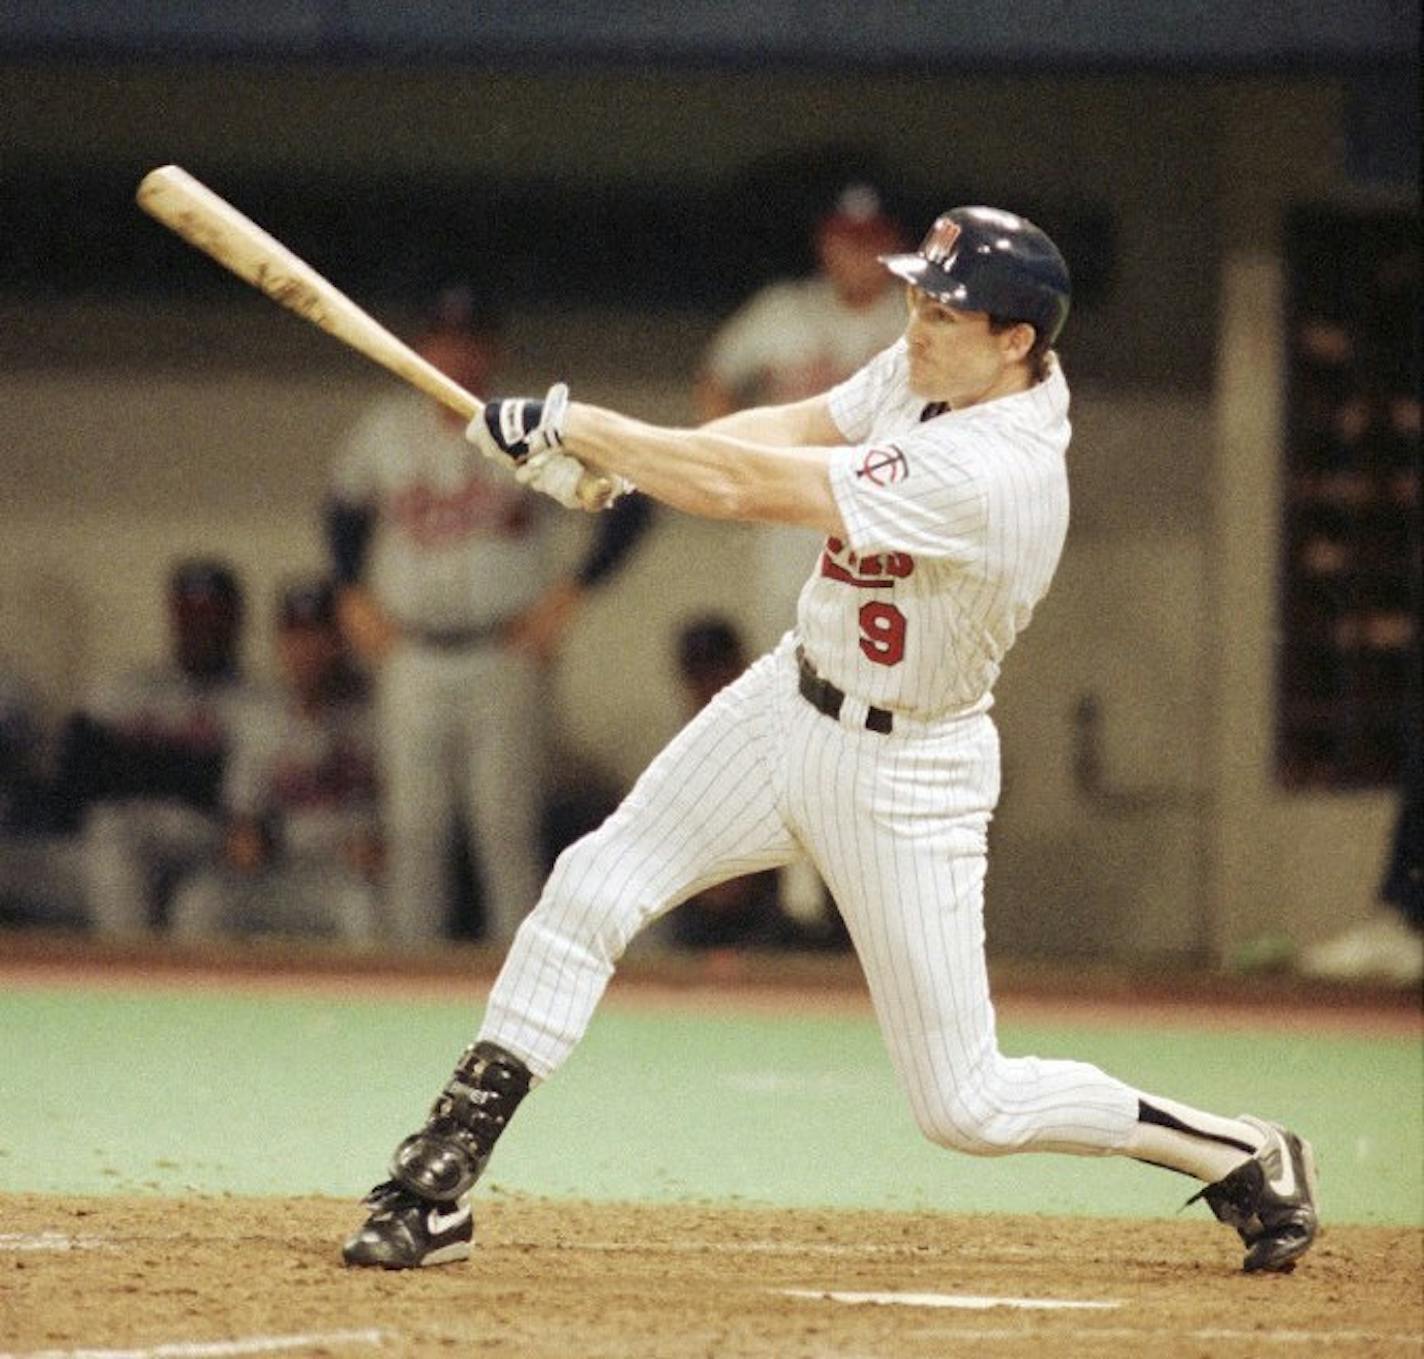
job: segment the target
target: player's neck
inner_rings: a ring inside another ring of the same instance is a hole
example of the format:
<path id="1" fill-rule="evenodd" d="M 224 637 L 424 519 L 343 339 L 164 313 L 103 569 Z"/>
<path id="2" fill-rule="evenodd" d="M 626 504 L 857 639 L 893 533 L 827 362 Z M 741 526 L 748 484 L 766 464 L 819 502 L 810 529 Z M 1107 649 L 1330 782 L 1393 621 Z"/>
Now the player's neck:
<path id="1" fill-rule="evenodd" d="M 1033 384 L 1028 368 L 1023 363 L 1008 365 L 988 386 L 978 393 L 960 394 L 950 402 L 954 410 L 960 410 L 1021 393 L 1028 390 Z"/>

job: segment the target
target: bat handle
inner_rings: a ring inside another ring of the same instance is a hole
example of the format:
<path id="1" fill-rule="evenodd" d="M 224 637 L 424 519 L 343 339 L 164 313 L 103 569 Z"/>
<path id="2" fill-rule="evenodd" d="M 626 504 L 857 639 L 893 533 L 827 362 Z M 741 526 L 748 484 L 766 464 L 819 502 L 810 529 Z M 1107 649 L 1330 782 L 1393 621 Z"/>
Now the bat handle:
<path id="1" fill-rule="evenodd" d="M 616 493 L 613 481 L 602 474 L 585 470 L 578 484 L 576 493 L 584 508 L 591 511 L 602 510 L 610 504 Z"/>

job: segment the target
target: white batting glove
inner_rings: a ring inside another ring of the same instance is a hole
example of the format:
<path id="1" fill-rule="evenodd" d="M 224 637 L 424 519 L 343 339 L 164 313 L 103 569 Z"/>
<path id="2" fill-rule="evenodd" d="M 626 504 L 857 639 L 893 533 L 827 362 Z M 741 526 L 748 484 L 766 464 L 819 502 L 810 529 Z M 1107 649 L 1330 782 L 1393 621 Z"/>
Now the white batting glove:
<path id="1" fill-rule="evenodd" d="M 518 465 L 543 452 L 560 449 L 563 441 L 563 425 L 569 402 L 568 386 L 560 382 L 551 386 L 543 399 L 511 398 L 491 400 L 466 428 L 466 438 L 488 457 L 506 465 L 511 461 Z"/>
<path id="2" fill-rule="evenodd" d="M 579 498 L 578 488 L 587 470 L 581 462 L 571 455 L 549 448 L 528 456 L 515 469 L 515 480 L 531 489 L 549 496 L 568 509 L 606 509 L 606 504 L 589 507 Z"/>
<path id="3" fill-rule="evenodd" d="M 600 479 L 610 489 L 592 504 L 579 493 L 580 484 L 588 479 L 588 469 L 575 456 L 559 451 L 547 450 L 529 457 L 515 469 L 515 477 L 520 483 L 549 496 L 566 508 L 583 510 L 594 513 L 608 509 L 620 496 L 634 490 L 632 483 L 617 475 L 603 475 Z"/>

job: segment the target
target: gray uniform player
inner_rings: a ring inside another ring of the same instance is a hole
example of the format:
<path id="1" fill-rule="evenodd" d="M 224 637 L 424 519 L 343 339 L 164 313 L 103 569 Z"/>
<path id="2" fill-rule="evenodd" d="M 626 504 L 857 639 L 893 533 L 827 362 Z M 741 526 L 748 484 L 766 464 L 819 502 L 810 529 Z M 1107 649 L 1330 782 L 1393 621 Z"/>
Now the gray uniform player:
<path id="1" fill-rule="evenodd" d="M 646 503 L 632 497 L 608 520 L 576 577 L 550 581 L 546 506 L 469 448 L 458 422 L 430 399 L 403 391 L 379 400 L 360 418 L 337 462 L 327 521 L 335 573 L 343 585 L 342 618 L 359 653 L 376 668 L 384 828 L 388 846 L 386 905 L 391 936 L 401 943 L 425 944 L 444 935 L 450 916 L 452 827 L 462 817 L 482 879 L 486 937 L 506 941 L 539 892 L 542 698 L 536 667 L 550 658 L 585 589 L 610 572 L 644 526 Z M 422 355 L 473 392 L 483 390 L 494 355 L 492 336 L 474 327 L 462 304 L 448 298 L 416 345 Z"/>
<path id="2" fill-rule="evenodd" d="M 85 712 L 70 726 L 63 763 L 88 785 L 81 798 L 89 805 L 82 832 L 88 908 L 96 931 L 109 935 L 139 934 L 161 925 L 172 890 L 189 873 L 212 862 L 222 842 L 216 802 L 235 719 L 252 692 L 239 676 L 237 656 L 244 602 L 235 574 L 224 563 L 197 559 L 179 564 L 172 573 L 167 600 L 175 660 L 169 665 L 125 674 L 99 686 Z"/>
<path id="3" fill-rule="evenodd" d="M 226 828 L 223 863 L 193 877 L 174 895 L 170 923 L 175 936 L 192 939 L 231 933 L 308 933 L 333 935 L 353 943 L 371 943 L 379 934 L 378 882 L 381 863 L 374 737 L 369 704 L 348 665 L 335 611 L 334 590 L 327 581 L 296 582 L 283 590 L 279 604 L 277 650 L 285 686 L 246 703 L 234 728 L 221 799 Z"/>
<path id="4" fill-rule="evenodd" d="M 990 696 L 1002 659 L 1051 582 L 1067 530 L 1068 387 L 1051 347 L 1069 310 L 1068 269 L 1047 235 L 1020 217 L 992 208 L 958 208 L 937 219 L 917 252 L 885 260 L 908 285 L 904 338 L 827 396 L 743 412 L 694 431 L 656 428 L 568 398 L 557 386 L 541 402 L 501 403 L 471 425 L 471 437 L 492 456 L 512 455 L 527 483 L 563 495 L 572 461 L 630 480 L 651 495 L 694 514 L 808 524 L 826 536 L 824 550 L 800 597 L 796 633 L 717 696 L 652 763 L 617 813 L 562 856 L 495 981 L 477 1040 L 464 1052 L 422 1127 L 402 1142 L 344 1254 L 349 1264 L 406 1267 L 461 1257 L 473 1235 L 466 1196 L 530 1085 L 554 1074 L 581 1036 L 630 937 L 650 921 L 707 885 L 808 852 L 833 891 L 862 964 L 890 1059 L 922 1132 L 935 1143 L 982 1156 L 1032 1151 L 1128 1156 L 1200 1179 L 1208 1205 L 1244 1239 L 1246 1270 L 1288 1270 L 1316 1236 L 1312 1149 L 1298 1136 L 1260 1118 L 1217 1116 L 1135 1090 L 1085 1062 L 1005 1057 L 998 1049 L 984 957 L 983 891 L 988 823 L 999 792 L 999 754 Z"/>

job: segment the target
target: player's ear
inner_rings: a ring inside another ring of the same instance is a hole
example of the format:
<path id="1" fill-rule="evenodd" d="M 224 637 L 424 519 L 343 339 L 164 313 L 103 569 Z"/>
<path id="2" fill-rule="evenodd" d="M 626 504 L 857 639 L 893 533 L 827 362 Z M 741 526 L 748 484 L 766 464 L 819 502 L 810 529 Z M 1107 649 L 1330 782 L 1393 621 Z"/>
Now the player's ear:
<path id="1" fill-rule="evenodd" d="M 1005 328 L 998 336 L 1001 347 L 1001 351 L 1008 362 L 1018 362 L 1026 358 L 1036 341 L 1036 331 L 1032 324 L 1021 321 Z"/>

